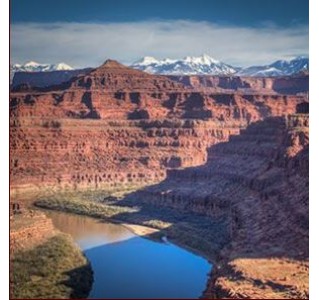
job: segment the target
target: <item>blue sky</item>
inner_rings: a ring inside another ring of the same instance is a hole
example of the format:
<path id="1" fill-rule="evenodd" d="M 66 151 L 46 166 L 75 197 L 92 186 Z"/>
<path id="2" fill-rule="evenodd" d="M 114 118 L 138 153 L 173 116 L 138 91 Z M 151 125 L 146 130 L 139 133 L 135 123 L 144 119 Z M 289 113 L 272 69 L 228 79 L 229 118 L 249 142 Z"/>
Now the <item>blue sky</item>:
<path id="1" fill-rule="evenodd" d="M 247 65 L 267 63 L 280 58 L 287 58 L 298 55 L 308 55 L 308 0 L 199 0 L 195 1 L 169 0 L 154 1 L 136 0 L 84 0 L 11 0 L 11 52 L 12 62 L 22 63 L 28 60 L 35 60 L 41 62 L 58 62 L 63 61 L 77 67 L 98 65 L 109 57 L 128 63 L 147 55 L 163 58 L 165 57 L 178 58 L 189 55 L 199 55 L 206 53 L 218 59 L 237 65 Z"/>

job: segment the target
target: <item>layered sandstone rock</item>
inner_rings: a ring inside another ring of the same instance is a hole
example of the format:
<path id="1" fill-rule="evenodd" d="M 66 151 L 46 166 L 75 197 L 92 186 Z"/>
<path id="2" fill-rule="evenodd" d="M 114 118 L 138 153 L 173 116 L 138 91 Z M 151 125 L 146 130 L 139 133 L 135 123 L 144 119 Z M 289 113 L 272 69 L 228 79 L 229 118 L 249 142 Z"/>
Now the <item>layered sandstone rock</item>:
<path id="1" fill-rule="evenodd" d="M 229 141 L 212 146 L 208 151 L 208 160 L 203 166 L 169 171 L 166 179 L 160 183 L 127 196 L 126 201 L 138 199 L 155 205 L 172 207 L 179 210 L 207 215 L 214 219 L 222 217 L 228 218 L 228 232 L 231 244 L 221 252 L 220 264 L 214 276 L 219 278 L 208 287 L 207 296 L 215 296 L 224 298 L 241 298 L 246 297 L 255 298 L 307 298 L 308 288 L 308 204 L 309 200 L 308 189 L 308 145 L 309 141 L 308 126 L 308 115 L 291 115 L 287 117 L 270 118 L 252 124 L 235 136 L 231 136 Z M 254 280 L 259 280 L 257 285 Z"/>
<path id="2" fill-rule="evenodd" d="M 47 218 L 44 213 L 36 211 L 31 210 L 27 210 L 20 213 L 13 215 L 10 219 L 10 251 L 25 250 L 33 247 L 43 243 L 56 234 L 56 232 L 52 223 L 51 219 Z"/>
<path id="3" fill-rule="evenodd" d="M 22 90 L 11 93 L 10 108 L 10 129 L 12 185 L 42 185 L 77 188 L 81 186 L 96 188 L 121 184 L 147 184 L 160 181 L 166 176 L 166 169 L 187 167 L 203 164 L 206 160 L 206 148 L 219 142 L 227 141 L 229 136 L 236 134 L 249 123 L 266 117 L 294 113 L 297 105 L 306 99 L 302 96 L 257 95 L 216 94 L 197 92 L 165 77 L 152 75 L 128 68 L 114 61 L 108 60 L 100 67 L 86 74 L 76 77 L 66 84 L 44 90 Z"/>

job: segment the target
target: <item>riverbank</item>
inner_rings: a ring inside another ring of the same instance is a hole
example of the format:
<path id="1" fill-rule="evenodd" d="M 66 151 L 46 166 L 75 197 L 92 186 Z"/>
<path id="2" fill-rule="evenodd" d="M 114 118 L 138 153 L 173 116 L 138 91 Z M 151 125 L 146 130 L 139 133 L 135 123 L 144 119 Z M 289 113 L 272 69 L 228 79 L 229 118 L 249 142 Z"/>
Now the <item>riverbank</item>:
<path id="1" fill-rule="evenodd" d="M 74 243 L 71 237 L 64 234 L 59 233 L 50 238 L 44 243 L 27 250 L 17 250 L 11 257 L 11 275 L 10 273 L 11 298 L 16 299 L 33 299 L 37 298 L 41 299 L 66 298 L 83 298 L 87 297 L 90 291 L 93 280 L 93 275 L 90 264 L 79 248 Z"/>
<path id="2" fill-rule="evenodd" d="M 228 243 L 227 221 L 221 217 L 213 221 L 209 218 L 199 214 L 189 213 L 159 206 L 146 205 L 141 203 L 129 204 L 122 201 L 128 195 L 142 188 L 142 186 L 132 185 L 100 189 L 86 189 L 74 190 L 70 189 L 34 188 L 22 189 L 23 193 L 18 189 L 13 189 L 12 194 L 17 201 L 21 201 L 30 207 L 35 207 L 84 215 L 123 225 L 137 235 L 143 236 L 155 240 L 161 240 L 164 235 L 177 245 L 205 258 L 212 263 L 215 262 L 220 250 Z M 222 235 L 226 239 L 220 238 Z"/>
<path id="3" fill-rule="evenodd" d="M 34 205 L 39 208 L 65 212 L 74 214 L 83 215 L 106 221 L 123 225 L 137 235 L 154 240 L 161 241 L 164 236 L 173 243 L 191 252 L 204 258 L 215 266 L 219 252 L 229 241 L 227 226 L 228 226 L 227 219 L 220 217 L 213 220 L 205 216 L 160 206 L 147 205 L 139 202 L 135 203 L 128 203 L 123 200 L 126 194 L 132 192 L 132 188 L 123 191 L 115 190 L 57 191 L 31 191 L 28 198 L 29 205 Z M 207 285 L 212 281 L 209 277 Z"/>
<path id="4" fill-rule="evenodd" d="M 139 206 L 129 206 L 123 203 L 119 200 L 101 202 L 101 199 L 91 200 L 95 197 L 91 195 L 87 201 L 87 195 L 80 193 L 75 194 L 61 193 L 53 196 L 49 195 L 40 197 L 34 202 L 35 206 L 39 208 L 60 211 L 87 216 L 123 225 L 137 235 L 156 240 L 161 240 L 164 236 L 174 243 L 192 252 L 205 258 L 210 262 L 214 262 L 220 250 L 227 242 L 227 222 L 222 218 L 214 220 L 204 216 L 183 212 L 179 212 L 174 209 L 145 205 Z"/>

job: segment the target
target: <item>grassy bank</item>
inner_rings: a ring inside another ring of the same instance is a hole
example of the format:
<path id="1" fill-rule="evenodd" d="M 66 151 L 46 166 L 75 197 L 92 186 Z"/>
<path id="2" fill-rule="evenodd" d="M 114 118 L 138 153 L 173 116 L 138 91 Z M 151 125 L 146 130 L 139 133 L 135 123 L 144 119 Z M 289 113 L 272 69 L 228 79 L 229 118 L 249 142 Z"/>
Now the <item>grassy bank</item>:
<path id="1" fill-rule="evenodd" d="M 44 299 L 53 298 L 57 299 L 66 298 L 83 298 L 87 297 L 90 291 L 93 280 L 93 274 L 90 265 L 79 249 L 68 235 L 60 234 L 53 237 L 43 244 L 27 251 L 17 251 L 12 258 L 10 280 L 12 294 L 10 298 L 21 299 L 40 298 Z"/>

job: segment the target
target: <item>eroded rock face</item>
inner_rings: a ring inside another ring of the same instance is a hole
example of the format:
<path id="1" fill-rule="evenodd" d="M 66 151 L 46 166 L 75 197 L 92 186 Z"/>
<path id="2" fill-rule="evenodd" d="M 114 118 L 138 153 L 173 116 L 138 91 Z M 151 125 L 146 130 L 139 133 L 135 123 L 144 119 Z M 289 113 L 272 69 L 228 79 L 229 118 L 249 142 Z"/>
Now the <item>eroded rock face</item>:
<path id="1" fill-rule="evenodd" d="M 11 93 L 10 108 L 10 121 L 11 165 L 12 185 L 39 184 L 71 188 L 113 186 L 119 184 L 146 184 L 163 180 L 166 175 L 166 169 L 190 167 L 205 163 L 207 155 L 206 148 L 220 142 L 227 141 L 230 135 L 236 134 L 249 123 L 269 116 L 286 114 L 294 112 L 297 104 L 304 101 L 304 97 L 300 96 L 215 94 L 196 92 L 164 77 L 152 75 L 128 68 L 114 61 L 108 60 L 100 67 L 87 74 L 76 78 L 65 85 L 41 91 L 23 91 Z"/>
<path id="2" fill-rule="evenodd" d="M 193 167 L 182 170 L 170 170 L 166 179 L 159 184 L 149 187 L 138 193 L 139 198 L 165 205 L 209 215 L 213 217 L 219 214 L 228 213 L 236 203 L 241 203 L 240 208 L 247 202 L 247 212 L 266 211 L 260 201 L 267 200 L 264 204 L 269 204 L 270 200 L 283 204 L 283 200 L 288 201 L 297 201 L 290 207 L 301 206 L 297 203 L 301 198 L 305 199 L 304 208 L 307 209 L 308 183 L 308 160 L 307 156 L 309 139 L 308 126 L 308 116 L 293 115 L 286 118 L 277 117 L 271 118 L 251 124 L 247 129 L 242 129 L 239 134 L 230 136 L 229 140 L 212 146 L 208 150 L 208 158 L 203 166 Z M 281 210 L 276 209 L 274 213 L 269 214 L 269 220 L 262 226 L 272 226 L 270 220 L 278 211 L 278 221 L 280 221 Z M 253 215 L 249 217 L 244 214 L 240 217 L 245 220 L 254 219 Z M 293 180 L 301 183 L 294 185 L 290 185 Z M 255 209 L 250 210 L 251 205 L 256 205 Z M 145 193 L 145 197 L 140 197 L 140 193 Z M 255 245 L 261 245 L 257 240 Z"/>
<path id="3" fill-rule="evenodd" d="M 220 254 L 220 265 L 215 271 L 212 282 L 208 288 L 206 297 L 216 296 L 222 298 L 254 297 L 259 298 L 267 297 L 274 298 L 307 298 L 308 288 L 308 207 L 309 201 L 308 188 L 309 148 L 308 115 L 291 115 L 286 118 L 282 117 L 275 117 L 256 122 L 241 131 L 239 135 L 230 137 L 229 141 L 217 144 L 208 149 L 208 159 L 204 165 L 183 170 L 170 170 L 166 179 L 160 183 L 144 189 L 128 196 L 128 200 L 138 199 L 161 206 L 168 206 L 180 210 L 208 215 L 214 219 L 228 218 L 228 232 L 231 242 Z M 292 273 L 296 277 L 287 279 L 287 274 Z M 261 284 L 254 284 L 254 280 L 259 280 Z"/>
<path id="4" fill-rule="evenodd" d="M 28 211 L 24 211 L 20 214 L 13 215 L 10 219 L 10 251 L 13 255 L 13 252 L 19 250 L 25 250 L 33 247 L 43 243 L 56 234 L 56 231 L 52 223 L 51 219 L 47 218 L 42 212 L 30 210 L 26 210 Z"/>

